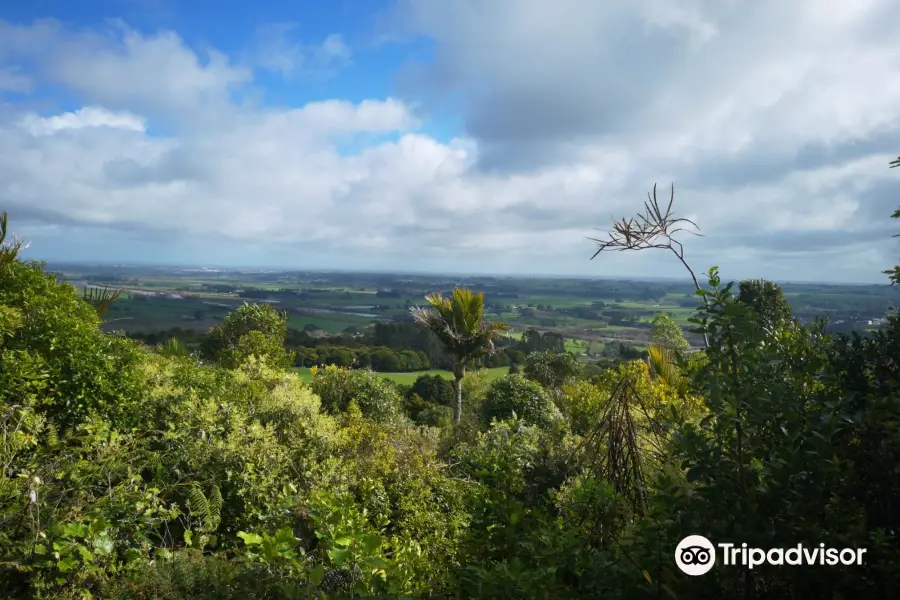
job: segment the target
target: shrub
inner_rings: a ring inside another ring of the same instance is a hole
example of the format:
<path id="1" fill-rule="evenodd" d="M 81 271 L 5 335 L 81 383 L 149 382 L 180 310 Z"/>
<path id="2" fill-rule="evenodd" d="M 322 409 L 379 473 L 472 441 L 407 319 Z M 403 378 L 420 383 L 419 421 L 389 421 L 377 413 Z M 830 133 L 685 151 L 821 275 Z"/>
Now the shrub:
<path id="1" fill-rule="evenodd" d="M 534 352 L 527 356 L 524 371 L 525 377 L 540 384 L 549 389 L 558 389 L 566 382 L 577 376 L 581 371 L 581 367 L 577 360 L 571 353 L 565 352 L 558 353 L 550 351 Z"/>
<path id="2" fill-rule="evenodd" d="M 352 400 L 356 402 L 363 415 L 377 421 L 384 421 L 398 415 L 402 399 L 394 384 L 370 370 L 350 370 L 334 366 L 329 366 L 323 369 L 313 367 L 310 388 L 322 399 L 322 407 L 333 414 L 345 411 Z"/>
<path id="3" fill-rule="evenodd" d="M 287 314 L 278 311 L 268 304 L 253 304 L 245 303 L 226 317 L 222 324 L 212 327 L 207 333 L 203 343 L 203 354 L 207 359 L 215 361 L 228 368 L 234 368 L 242 364 L 250 357 L 261 359 L 275 367 L 285 369 L 294 363 L 294 355 L 285 348 Z"/>
<path id="4" fill-rule="evenodd" d="M 489 424 L 493 420 L 502 420 L 512 417 L 513 413 L 527 423 L 541 426 L 545 426 L 561 418 L 558 408 L 553 404 L 547 391 L 538 383 L 531 381 L 520 375 L 509 375 L 496 380 L 491 384 L 481 411 L 482 424 Z"/>
<path id="5" fill-rule="evenodd" d="M 0 305 L 4 308 L 1 319 L 3 350 L 0 356 L 0 404 L 31 406 L 49 417 L 54 424 L 63 429 L 73 427 L 95 413 L 112 422 L 133 421 L 138 411 L 143 387 L 138 367 L 142 354 L 134 342 L 119 335 L 103 333 L 99 328 L 100 320 L 94 308 L 78 296 L 73 286 L 56 282 L 55 276 L 43 273 L 43 264 L 15 262 L 7 265 L 0 276 Z"/>
<path id="6" fill-rule="evenodd" d="M 444 378 L 439 375 L 429 375 L 425 374 L 418 377 L 412 385 L 407 396 L 409 397 L 413 394 L 417 394 L 424 400 L 444 406 L 452 407 L 455 402 L 456 396 L 453 382 Z"/>

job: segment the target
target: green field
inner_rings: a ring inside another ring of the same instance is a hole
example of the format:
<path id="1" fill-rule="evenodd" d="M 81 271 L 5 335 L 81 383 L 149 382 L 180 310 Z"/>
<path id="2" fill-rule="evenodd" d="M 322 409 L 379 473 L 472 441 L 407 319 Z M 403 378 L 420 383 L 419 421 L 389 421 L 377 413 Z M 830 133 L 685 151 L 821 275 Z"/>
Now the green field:
<path id="1" fill-rule="evenodd" d="M 425 371 L 392 373 L 378 373 L 382 376 L 397 383 L 405 385 L 411 385 L 419 376 L 426 375 L 438 375 L 449 380 L 453 380 L 453 372 L 445 370 L 429 370 Z M 497 379 L 506 375 L 509 371 L 509 367 L 496 367 L 487 369 L 489 380 Z M 311 380 L 310 368 L 304 367 L 298 367 L 293 370 L 299 375 L 302 380 L 307 381 Z"/>
<path id="2" fill-rule="evenodd" d="M 458 276 L 301 272 L 181 272 L 167 268 L 83 267 L 61 269 L 65 278 L 81 285 L 106 285 L 126 291 L 106 314 L 104 329 L 146 334 L 175 328 L 202 331 L 222 321 L 229 312 L 244 302 L 269 302 L 288 313 L 288 328 L 321 330 L 316 334 L 337 335 L 350 329 L 365 333 L 375 322 L 408 322 L 410 306 L 422 304 L 425 294 L 437 291 L 446 293 L 458 284 L 485 292 L 487 320 L 505 322 L 513 329 L 507 337 L 517 339 L 527 327 L 558 334 L 565 338 L 565 349 L 583 360 L 591 360 L 604 345 L 621 343 L 642 347 L 649 341 L 650 323 L 655 315 L 665 311 L 685 330 L 692 328 L 688 320 L 702 303 L 690 282 L 527 278 L 462 277 Z M 896 302 L 896 291 L 888 286 L 848 286 L 814 284 L 784 284 L 784 292 L 800 322 L 810 322 L 815 317 L 828 316 L 830 331 L 866 330 Z M 182 297 L 130 297 L 129 289 L 173 293 Z M 686 332 L 689 341 L 696 346 L 702 343 L 700 336 Z M 571 309 L 590 308 L 588 312 Z"/>

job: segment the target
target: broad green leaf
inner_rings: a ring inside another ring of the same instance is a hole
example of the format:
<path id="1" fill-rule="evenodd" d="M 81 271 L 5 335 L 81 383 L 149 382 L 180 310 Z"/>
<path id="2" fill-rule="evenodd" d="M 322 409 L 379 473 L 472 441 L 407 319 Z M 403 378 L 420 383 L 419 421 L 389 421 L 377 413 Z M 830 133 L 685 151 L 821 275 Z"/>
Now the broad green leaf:
<path id="1" fill-rule="evenodd" d="M 363 537 L 362 546 L 363 551 L 367 553 L 371 553 L 378 549 L 382 545 L 383 541 L 383 537 L 378 534 L 370 534 Z"/>
<path id="2" fill-rule="evenodd" d="M 364 565 L 376 569 L 384 570 L 389 567 L 389 563 L 385 560 L 379 557 L 364 557 L 360 562 Z"/>
<path id="3" fill-rule="evenodd" d="M 262 544 L 263 538 L 258 534 L 239 531 L 236 535 L 241 538 L 247 546 L 251 546 L 258 545 Z"/>
<path id="4" fill-rule="evenodd" d="M 57 567 L 61 572 L 66 573 L 76 568 L 79 564 L 77 560 L 73 557 L 67 557 L 57 562 Z"/>
<path id="5" fill-rule="evenodd" d="M 324 578 L 326 572 L 325 567 L 321 565 L 317 565 L 309 571 L 308 575 L 310 582 L 317 586 L 321 584 Z"/>
<path id="6" fill-rule="evenodd" d="M 333 564 L 337 566 L 342 564 L 347 561 L 350 556 L 350 549 L 346 548 L 339 548 L 337 549 L 333 549 L 328 552 L 330 558 Z"/>
<path id="7" fill-rule="evenodd" d="M 112 539 L 108 537 L 105 536 L 94 539 L 94 550 L 97 555 L 103 556 L 111 554 L 114 548 L 114 544 Z"/>

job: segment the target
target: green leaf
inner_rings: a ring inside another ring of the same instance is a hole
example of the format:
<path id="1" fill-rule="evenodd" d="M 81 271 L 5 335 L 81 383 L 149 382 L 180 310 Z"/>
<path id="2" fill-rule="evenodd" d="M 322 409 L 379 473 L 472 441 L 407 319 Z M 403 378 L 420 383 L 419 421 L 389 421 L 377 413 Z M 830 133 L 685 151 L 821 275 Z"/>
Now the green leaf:
<path id="1" fill-rule="evenodd" d="M 383 537 L 378 534 L 370 534 L 363 537 L 362 546 L 363 551 L 367 553 L 371 553 L 380 548 L 383 542 Z"/>
<path id="2" fill-rule="evenodd" d="M 90 528 L 90 533 L 94 535 L 98 535 L 107 529 L 108 525 L 104 518 L 101 516 L 92 521 Z"/>
<path id="3" fill-rule="evenodd" d="M 185 530 L 183 534 L 183 536 L 186 546 L 191 547 L 192 545 L 192 541 L 193 535 L 191 531 L 189 530 Z"/>
<path id="4" fill-rule="evenodd" d="M 173 555 L 171 551 L 165 548 L 158 548 L 155 553 L 156 557 L 161 560 L 166 560 L 171 559 Z"/>
<path id="5" fill-rule="evenodd" d="M 247 546 L 251 546 L 258 545 L 262 544 L 263 538 L 258 534 L 239 531 L 236 535 L 241 538 Z"/>
<path id="6" fill-rule="evenodd" d="M 287 544 L 293 546 L 297 542 L 297 538 L 295 537 L 292 528 L 283 528 L 278 530 L 275 534 L 274 539 L 276 543 L 281 544 Z"/>
<path id="7" fill-rule="evenodd" d="M 103 556 L 111 554 L 114 548 L 113 540 L 108 537 L 105 536 L 94 539 L 94 550 L 97 555 Z"/>
<path id="8" fill-rule="evenodd" d="M 63 559 L 57 562 L 57 567 L 61 572 L 66 573 L 72 570 L 77 567 L 79 563 L 75 558 L 70 556 Z"/>
<path id="9" fill-rule="evenodd" d="M 309 571 L 308 575 L 310 582 L 317 586 L 321 584 L 324 578 L 326 571 L 323 565 L 317 565 Z"/>
<path id="10" fill-rule="evenodd" d="M 329 557 L 334 565 L 338 566 L 342 564 L 347 561 L 350 556 L 350 549 L 346 548 L 340 549 L 333 549 L 328 551 Z"/>
<path id="11" fill-rule="evenodd" d="M 366 557 L 360 561 L 364 565 L 370 567 L 374 569 L 384 570 L 389 567 L 389 563 L 382 558 L 378 557 Z"/>
<path id="12" fill-rule="evenodd" d="M 342 536 L 334 540 L 334 544 L 338 546 L 345 547 L 349 546 L 353 540 L 350 536 Z"/>
<path id="13" fill-rule="evenodd" d="M 63 536 L 70 538 L 83 538 L 87 537 L 89 530 L 87 525 L 80 523 L 68 523 L 63 528 Z"/>
<path id="14" fill-rule="evenodd" d="M 85 547 L 80 545 L 77 547 L 81 557 L 83 561 L 87 562 L 91 562 L 95 556 Z"/>

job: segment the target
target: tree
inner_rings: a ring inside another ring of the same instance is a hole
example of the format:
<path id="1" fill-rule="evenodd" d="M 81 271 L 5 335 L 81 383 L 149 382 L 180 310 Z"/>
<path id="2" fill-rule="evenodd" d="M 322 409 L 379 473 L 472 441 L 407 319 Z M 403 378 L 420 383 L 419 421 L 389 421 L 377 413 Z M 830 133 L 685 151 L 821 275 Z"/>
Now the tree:
<path id="1" fill-rule="evenodd" d="M 739 285 L 738 300 L 753 308 L 757 316 L 761 328 L 772 331 L 790 322 L 792 318 L 791 308 L 784 296 L 780 286 L 770 281 L 760 279 L 742 280 Z"/>
<path id="2" fill-rule="evenodd" d="M 55 276 L 46 274 L 43 263 L 17 261 L 15 255 L 21 243 L 0 244 L 0 406 L 4 412 L 10 407 L 25 407 L 51 419 L 61 430 L 77 426 L 92 414 L 102 414 L 107 422 L 118 423 L 132 421 L 140 411 L 143 392 L 140 368 L 141 353 L 134 342 L 120 335 L 105 334 L 100 329 L 100 320 L 96 310 L 81 298 L 73 286 L 58 282 Z M 6 230 L 3 226 L 0 230 L 0 243 Z"/>
<path id="3" fill-rule="evenodd" d="M 218 362 L 228 368 L 234 368 L 251 356 L 255 356 L 267 360 L 270 365 L 279 368 L 287 368 L 293 364 L 293 353 L 287 352 L 285 346 L 287 314 L 278 311 L 268 304 L 253 304 L 245 303 L 226 317 L 222 324 L 210 328 L 204 341 L 202 350 L 204 357 Z"/>
<path id="4" fill-rule="evenodd" d="M 439 375 L 429 375 L 425 374 L 418 377 L 412 385 L 407 395 L 411 398 L 414 394 L 419 396 L 426 401 L 449 407 L 452 407 L 455 399 L 455 389 L 452 383 Z"/>
<path id="5" fill-rule="evenodd" d="M 508 328 L 505 324 L 489 323 L 484 320 L 484 295 L 465 288 L 455 288 L 449 298 L 439 293 L 430 294 L 425 297 L 430 306 L 410 308 L 410 313 L 415 322 L 433 332 L 446 347 L 453 357 L 453 369 L 456 391 L 456 405 L 454 409 L 454 422 L 459 424 L 462 412 L 462 380 L 465 375 L 466 368 L 474 359 L 495 352 L 494 340 L 500 337 Z"/>
<path id="6" fill-rule="evenodd" d="M 581 372 L 581 366 L 573 355 L 567 352 L 560 352 L 544 351 L 542 352 L 533 352 L 527 356 L 524 371 L 525 378 L 540 384 L 549 390 L 558 390 L 568 381 L 576 377 Z"/>
<path id="7" fill-rule="evenodd" d="M 481 417 L 483 425 L 490 425 L 492 420 L 503 420 L 516 416 L 526 423 L 541 426 L 546 426 L 561 419 L 561 414 L 548 393 L 539 383 L 514 374 L 498 379 L 491 383 L 484 403 L 481 408 Z"/>
<path id="8" fill-rule="evenodd" d="M 399 412 L 402 402 L 402 398 L 395 385 L 383 377 L 372 371 L 363 369 L 353 370 L 335 366 L 329 366 L 323 369 L 314 367 L 311 371 L 312 379 L 309 385 L 312 390 L 321 400 L 323 408 L 330 413 L 335 414 L 347 411 L 351 403 L 355 403 L 363 415 L 376 421 L 388 421 Z"/>
<path id="9" fill-rule="evenodd" d="M 682 328 L 666 313 L 660 313 L 655 316 L 652 321 L 652 328 L 649 336 L 651 343 L 661 346 L 671 351 L 680 352 L 687 352 L 690 348 L 689 342 L 685 339 Z"/>

